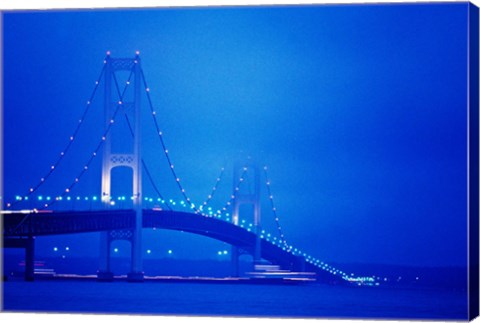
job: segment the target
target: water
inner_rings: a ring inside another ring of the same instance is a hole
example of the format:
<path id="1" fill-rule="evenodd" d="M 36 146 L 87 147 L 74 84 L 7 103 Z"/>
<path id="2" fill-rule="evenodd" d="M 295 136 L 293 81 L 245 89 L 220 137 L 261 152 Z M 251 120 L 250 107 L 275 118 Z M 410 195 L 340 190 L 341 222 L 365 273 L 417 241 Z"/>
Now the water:
<path id="1" fill-rule="evenodd" d="M 191 315 L 206 316 L 269 317 L 306 318 L 310 317 L 323 318 L 418 319 L 467 320 L 467 292 L 458 290 L 356 287 L 334 286 L 316 284 L 304 285 L 256 285 L 234 284 L 159 282 L 130 283 L 122 281 L 103 283 L 92 281 L 68 281 L 47 280 L 30 283 L 21 281 L 8 281 L 3 283 L 4 311 L 31 312 L 126 314 Z"/>

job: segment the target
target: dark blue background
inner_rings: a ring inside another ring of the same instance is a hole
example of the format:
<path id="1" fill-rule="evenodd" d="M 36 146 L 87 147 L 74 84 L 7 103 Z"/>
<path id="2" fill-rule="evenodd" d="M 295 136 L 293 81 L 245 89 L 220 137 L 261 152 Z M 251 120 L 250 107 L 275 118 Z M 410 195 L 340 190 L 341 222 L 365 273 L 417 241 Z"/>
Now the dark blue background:
<path id="1" fill-rule="evenodd" d="M 221 167 L 226 166 L 226 174 L 212 203 L 221 208 L 231 192 L 233 161 L 246 153 L 269 167 L 273 192 L 283 230 L 290 243 L 327 262 L 353 262 L 428 265 L 466 265 L 467 237 L 467 3 L 454 4 L 332 5 L 278 7 L 165 9 L 23 12 L 7 12 L 4 16 L 4 180 L 6 200 L 23 193 L 43 176 L 66 144 L 85 106 L 102 66 L 105 50 L 110 50 L 113 57 L 132 57 L 136 49 L 141 51 L 142 64 L 166 143 L 177 172 L 193 201 L 203 201 L 213 185 Z M 62 193 L 79 172 L 101 136 L 103 120 L 103 93 L 99 92 L 88 119 L 68 157 L 38 194 L 55 196 Z M 179 199 L 180 195 L 171 176 L 147 109 L 144 103 L 143 154 L 164 196 Z M 209 257 L 227 246 L 182 234 L 146 232 L 145 245 L 151 248 L 182 250 L 185 257 Z M 83 256 L 98 252 L 96 235 L 80 235 L 73 238 L 41 238 L 39 253 L 51 253 L 52 247 L 70 245 L 72 255 Z M 100 170 L 98 161 L 72 193 L 82 195 L 100 195 Z M 266 197 L 262 213 L 266 229 L 276 230 Z M 144 195 L 155 196 L 145 178 Z"/>

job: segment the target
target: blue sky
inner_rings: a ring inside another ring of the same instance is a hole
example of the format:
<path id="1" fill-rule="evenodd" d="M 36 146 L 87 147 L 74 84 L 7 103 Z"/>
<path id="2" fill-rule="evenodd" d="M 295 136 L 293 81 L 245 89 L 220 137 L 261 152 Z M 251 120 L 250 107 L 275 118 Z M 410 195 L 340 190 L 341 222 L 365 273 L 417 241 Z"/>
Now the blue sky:
<path id="1" fill-rule="evenodd" d="M 195 202 L 203 200 L 213 185 L 221 167 L 226 167 L 225 177 L 215 203 L 221 207 L 230 195 L 233 161 L 246 153 L 269 167 L 273 193 L 283 230 L 289 242 L 326 261 L 432 265 L 465 265 L 467 240 L 466 198 L 467 190 L 467 3 L 426 5 L 332 5 L 276 7 L 57 11 L 49 12 L 7 12 L 4 16 L 4 76 L 5 198 L 23 193 L 43 176 L 67 142 L 83 110 L 102 67 L 106 50 L 110 50 L 113 57 L 130 57 L 140 49 L 143 68 L 170 155 L 187 191 Z M 98 141 L 103 120 L 102 95 L 99 91 L 86 124 L 65 164 L 38 193 L 54 196 L 61 193 L 78 172 Z M 177 199 L 180 195 L 170 174 L 148 113 L 148 106 L 144 104 L 143 155 L 159 184 L 163 195 Z M 146 234 L 147 243 L 175 245 L 177 249 L 194 250 L 202 257 L 204 251 L 196 250 L 197 238 L 190 237 L 180 240 L 176 234 L 164 233 L 163 238 L 150 232 Z M 81 181 L 75 194 L 100 194 L 99 164 L 98 164 Z M 265 228 L 276 228 L 266 199 L 262 212 Z M 47 251 L 53 243 L 61 243 L 61 237 L 41 242 Z M 200 239 L 207 249 L 221 247 L 212 242 Z M 152 189 L 145 183 L 144 193 L 153 195 Z M 91 250 L 95 250 L 97 242 L 92 239 Z"/>

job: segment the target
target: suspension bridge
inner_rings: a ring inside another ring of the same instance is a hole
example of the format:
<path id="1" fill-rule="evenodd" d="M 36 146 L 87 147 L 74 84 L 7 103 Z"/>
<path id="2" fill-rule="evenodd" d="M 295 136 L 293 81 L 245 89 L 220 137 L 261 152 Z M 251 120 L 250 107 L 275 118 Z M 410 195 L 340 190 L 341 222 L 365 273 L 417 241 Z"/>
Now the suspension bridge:
<path id="1" fill-rule="evenodd" d="M 34 279 L 35 237 L 42 236 L 96 232 L 101 234 L 99 266 L 97 276 L 99 280 L 113 280 L 113 275 L 110 264 L 112 241 L 125 240 L 131 243 L 131 263 L 128 281 L 142 281 L 144 277 L 142 262 L 142 229 L 147 228 L 158 228 L 181 231 L 204 236 L 232 245 L 231 259 L 233 271 L 232 276 L 239 276 L 239 256 L 244 253 L 251 254 L 254 265 L 270 264 L 289 272 L 304 273 L 313 273 L 317 281 L 328 282 L 379 285 L 378 277 L 357 277 L 332 266 L 288 243 L 281 228 L 271 189 L 266 166 L 260 167 L 249 159 L 234 165 L 233 190 L 223 208 L 216 210 L 209 205 L 225 172 L 223 167 L 211 191 L 203 203 L 195 204 L 189 196 L 175 169 L 165 143 L 151 95 L 141 64 L 139 52 L 132 58 L 114 58 L 107 52 L 102 69 L 76 127 L 57 157 L 39 180 L 26 189 L 24 194 L 2 197 L 3 248 L 25 248 L 25 280 Z M 82 129 L 102 83 L 104 88 L 104 130 L 83 165 L 62 192 L 53 196 L 38 194 L 43 185 L 49 181 L 68 155 Z M 142 132 L 141 96 L 145 96 L 159 142 L 168 163 L 172 180 L 183 198 L 180 202 L 165 198 L 160 192 L 142 155 Z M 101 159 L 101 191 L 96 195 L 85 197 L 73 195 L 75 188 L 97 159 Z M 132 169 L 131 196 L 113 196 L 112 191 L 112 170 L 118 167 L 126 167 Z M 266 188 L 277 230 L 275 234 L 267 232 L 262 228 L 260 194 L 262 181 Z M 123 138 L 112 131 L 123 113 L 130 137 Z M 241 205 L 250 205 L 253 209 L 253 223 L 249 223 L 239 217 Z M 141 189 L 144 174 L 158 196 L 154 197 L 144 196 Z M 247 172 L 253 179 L 253 191 L 242 190 L 242 185 L 246 180 Z M 118 76 L 119 72 L 127 72 L 128 76 L 122 89 Z M 89 206 L 77 211 L 71 206 L 76 203 L 85 206 L 87 201 Z M 129 145 L 127 152 L 118 150 L 118 142 L 124 148 Z"/>

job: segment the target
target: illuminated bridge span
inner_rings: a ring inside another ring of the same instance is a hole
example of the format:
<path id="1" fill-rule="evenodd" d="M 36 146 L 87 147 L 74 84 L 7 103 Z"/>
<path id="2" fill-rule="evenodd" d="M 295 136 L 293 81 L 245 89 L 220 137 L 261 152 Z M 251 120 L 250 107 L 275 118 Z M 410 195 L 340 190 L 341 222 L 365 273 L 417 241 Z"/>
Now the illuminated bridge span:
<path id="1" fill-rule="evenodd" d="M 135 212 L 131 210 L 111 210 L 107 211 L 70 211 L 62 212 L 58 211 L 37 213 L 32 216 L 23 212 L 13 212 L 4 217 L 4 227 L 5 247 L 26 247 L 29 242 L 29 237 L 39 236 L 107 231 L 111 232 L 113 240 L 117 237 L 122 238 L 130 236 L 135 223 Z M 143 210 L 143 228 L 157 228 L 187 232 L 212 238 L 227 243 L 251 254 L 255 253 L 256 235 L 249 230 L 214 217 L 185 212 L 162 210 Z M 305 259 L 303 255 L 293 252 L 278 244 L 273 240 L 261 239 L 261 258 L 266 260 L 286 270 L 316 272 L 318 280 L 329 282 L 341 281 L 343 272 L 335 271 L 331 272 Z"/>
<path id="2" fill-rule="evenodd" d="M 287 243 L 280 224 L 270 187 L 266 166 L 262 169 L 252 162 L 238 163 L 234 166 L 233 191 L 223 208 L 214 211 L 209 205 L 223 174 L 224 168 L 204 203 L 195 204 L 188 195 L 175 169 L 164 141 L 152 102 L 150 91 L 140 65 L 139 51 L 133 58 L 112 59 L 107 51 L 103 69 L 76 127 L 58 156 L 40 179 L 23 194 L 12 196 L 10 201 L 6 201 L 2 212 L 4 248 L 24 248 L 26 252 L 26 280 L 33 280 L 34 241 L 36 236 L 42 236 L 91 232 L 100 232 L 101 236 L 98 278 L 102 280 L 110 280 L 114 277 L 110 269 L 111 242 L 115 240 L 128 240 L 131 244 L 131 271 L 127 274 L 130 281 L 143 281 L 142 246 L 142 228 L 158 228 L 188 232 L 212 238 L 232 245 L 233 276 L 238 276 L 238 259 L 242 252 L 252 254 L 254 265 L 263 265 L 266 261 L 286 271 L 315 273 L 317 280 L 327 282 L 377 283 L 374 277 L 355 277 L 335 268 Z M 45 183 L 49 181 L 73 146 L 86 118 L 102 80 L 104 85 L 104 129 L 96 144 L 85 160 L 84 166 L 77 171 L 70 184 L 52 198 L 48 195 L 38 195 Z M 141 111 L 140 98 L 143 94 L 146 98 L 160 146 L 164 153 L 170 172 L 183 199 L 177 206 L 183 206 L 183 211 L 174 210 L 176 203 L 162 196 L 141 153 Z M 96 191 L 92 200 L 102 209 L 96 210 L 53 210 L 54 206 L 75 201 L 81 201 L 80 197 L 72 195 L 76 186 L 97 158 L 101 157 L 102 167 L 101 192 Z M 130 198 L 113 196 L 111 184 L 112 170 L 117 167 L 132 168 L 132 194 Z M 266 179 L 265 184 L 277 230 L 276 237 L 264 230 L 261 225 L 260 192 L 262 170 Z M 122 147 L 130 153 L 114 151 L 112 144 L 115 138 L 110 131 L 122 113 L 131 135 L 130 142 L 120 137 Z M 142 195 L 142 173 L 144 173 L 158 196 L 154 198 L 160 205 L 154 209 L 146 209 L 146 204 L 155 200 Z M 244 219 L 240 219 L 240 207 L 245 204 L 253 206 L 253 223 L 246 223 Z M 246 172 L 253 172 L 249 190 L 240 190 L 242 183 L 246 181 Z M 126 71 L 130 74 L 121 89 L 117 71 Z M 127 209 L 117 209 L 124 201 Z"/>
<path id="3" fill-rule="evenodd" d="M 135 225 L 135 212 L 131 210 L 113 210 L 111 211 L 95 211 L 87 212 L 77 211 L 63 212 L 41 213 L 31 217 L 25 218 L 25 214 L 18 213 L 12 214 L 4 220 L 4 229 L 7 237 L 21 237 L 92 232 L 109 230 L 115 235 L 130 235 L 130 229 Z M 232 245 L 253 254 L 255 249 L 256 235 L 248 230 L 225 221 L 188 212 L 143 210 L 143 228 L 156 228 L 188 232 L 212 238 Z M 303 257 L 294 255 L 269 241 L 262 240 L 261 257 L 283 268 L 296 271 L 302 271 L 306 269 Z"/>

